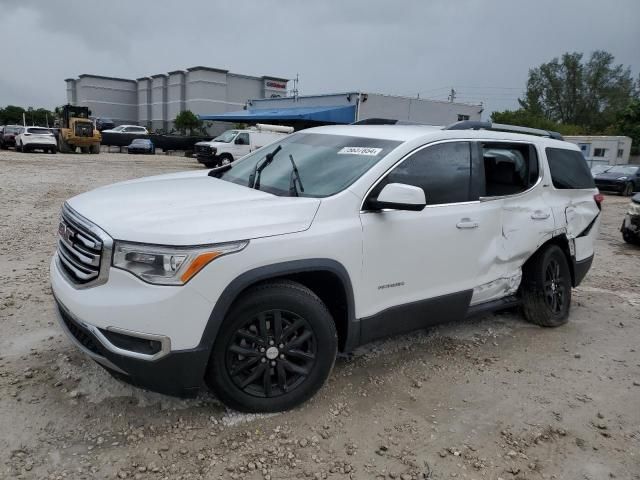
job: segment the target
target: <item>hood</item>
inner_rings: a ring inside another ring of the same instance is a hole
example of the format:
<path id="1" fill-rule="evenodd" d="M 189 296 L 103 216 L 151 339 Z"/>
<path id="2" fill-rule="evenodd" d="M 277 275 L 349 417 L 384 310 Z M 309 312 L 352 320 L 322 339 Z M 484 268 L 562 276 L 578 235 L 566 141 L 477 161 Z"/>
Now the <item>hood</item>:
<path id="1" fill-rule="evenodd" d="M 595 178 L 596 180 L 601 179 L 611 180 L 615 180 L 621 177 L 625 177 L 629 178 L 632 174 L 625 174 L 618 172 L 614 172 L 610 173 L 608 172 L 604 172 L 596 175 Z"/>
<path id="2" fill-rule="evenodd" d="M 292 233 L 308 229 L 320 204 L 320 199 L 296 197 L 281 197 L 207 176 L 209 171 L 198 171 L 156 176 L 109 185 L 74 197 L 67 202 L 71 208 L 100 227 L 115 239 L 155 244 L 176 245 L 194 245 L 218 243 Z"/>
<path id="3" fill-rule="evenodd" d="M 198 142 L 194 145 L 200 145 L 214 147 L 227 146 L 232 144 L 233 143 L 228 143 L 215 141 L 211 140 L 212 141 L 204 141 Z"/>

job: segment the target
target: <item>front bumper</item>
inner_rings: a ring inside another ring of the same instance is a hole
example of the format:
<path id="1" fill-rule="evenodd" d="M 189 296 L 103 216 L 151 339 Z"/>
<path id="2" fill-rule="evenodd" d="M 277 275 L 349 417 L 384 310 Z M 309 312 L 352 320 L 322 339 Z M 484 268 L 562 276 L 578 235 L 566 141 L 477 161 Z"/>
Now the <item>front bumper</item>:
<path id="1" fill-rule="evenodd" d="M 62 328 L 79 348 L 115 376 L 129 383 L 151 390 L 171 395 L 188 396 L 194 394 L 200 388 L 210 353 L 210 346 L 201 340 L 214 305 L 189 286 L 173 287 L 150 285 L 119 269 L 110 268 L 108 281 L 101 285 L 84 289 L 75 288 L 64 276 L 59 267 L 56 254 L 52 260 L 50 274 L 51 284 Z M 112 332 L 128 335 L 134 339 L 144 338 L 162 344 L 161 351 L 143 355 L 137 350 L 113 341 Z"/>
<path id="2" fill-rule="evenodd" d="M 209 154 L 197 153 L 196 156 L 197 161 L 202 164 L 209 163 L 216 161 L 219 157 L 215 154 Z"/>
<path id="3" fill-rule="evenodd" d="M 596 180 L 595 183 L 597 188 L 602 191 L 614 191 L 619 193 L 623 191 L 626 183 L 625 181 L 609 180 Z"/>
<path id="4" fill-rule="evenodd" d="M 632 215 L 627 213 L 623 221 L 621 228 L 622 232 L 626 231 L 639 238 L 640 238 L 640 215 Z"/>
<path id="5" fill-rule="evenodd" d="M 56 298 L 58 319 L 61 327 L 74 344 L 83 352 L 103 367 L 115 377 L 130 384 L 164 394 L 185 397 L 191 397 L 196 395 L 201 386 L 208 359 L 209 352 L 207 348 L 200 347 L 193 349 L 173 352 L 169 352 L 156 360 L 151 361 L 143 360 L 114 352 L 113 345 L 105 341 L 105 337 L 98 334 L 99 330 L 75 317 Z"/>

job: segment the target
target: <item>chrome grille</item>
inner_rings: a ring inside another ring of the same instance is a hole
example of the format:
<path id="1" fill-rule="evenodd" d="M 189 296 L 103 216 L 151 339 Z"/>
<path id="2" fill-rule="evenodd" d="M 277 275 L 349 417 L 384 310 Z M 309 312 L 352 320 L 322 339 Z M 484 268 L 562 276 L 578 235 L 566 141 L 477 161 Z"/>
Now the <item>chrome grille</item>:
<path id="1" fill-rule="evenodd" d="M 85 287 L 96 285 L 105 282 L 108 275 L 112 241 L 106 233 L 78 214 L 65 204 L 62 213 L 58 230 L 58 236 L 57 255 L 60 268 L 70 282 L 75 285 Z"/>

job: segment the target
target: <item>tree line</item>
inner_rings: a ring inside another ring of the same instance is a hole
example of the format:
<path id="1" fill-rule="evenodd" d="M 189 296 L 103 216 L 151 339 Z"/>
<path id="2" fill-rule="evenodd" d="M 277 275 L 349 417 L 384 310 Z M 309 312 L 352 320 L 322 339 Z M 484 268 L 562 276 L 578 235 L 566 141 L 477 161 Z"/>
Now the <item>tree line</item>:
<path id="1" fill-rule="evenodd" d="M 623 135 L 631 137 L 633 141 L 632 154 L 640 154 L 640 76 L 634 80 L 630 67 L 615 63 L 614 55 L 604 51 L 595 51 L 586 59 L 581 52 L 566 53 L 561 56 L 530 70 L 523 98 L 518 99 L 519 109 L 492 112 L 491 119 L 497 123 L 504 123 L 557 131 L 566 135 Z"/>
<path id="2" fill-rule="evenodd" d="M 19 106 L 9 105 L 3 108 L 0 108 L 0 125 L 23 125 L 23 114 L 27 125 L 42 126 L 46 127 L 47 125 L 52 127 L 56 116 L 54 112 L 44 108 L 37 108 L 29 107 L 26 109 Z"/>

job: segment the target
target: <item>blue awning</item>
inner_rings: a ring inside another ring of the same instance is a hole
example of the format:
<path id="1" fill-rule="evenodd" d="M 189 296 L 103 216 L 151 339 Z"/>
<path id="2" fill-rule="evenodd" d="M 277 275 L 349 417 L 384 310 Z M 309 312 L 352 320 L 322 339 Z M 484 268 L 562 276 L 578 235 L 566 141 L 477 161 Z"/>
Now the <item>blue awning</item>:
<path id="1" fill-rule="evenodd" d="M 215 115 L 199 115 L 200 120 L 236 122 L 250 122 L 269 121 L 273 120 L 280 121 L 312 121 L 324 123 L 347 124 L 351 123 L 355 121 L 355 105 L 349 105 L 347 106 L 296 107 L 282 108 L 260 109 L 250 109 Z"/>

